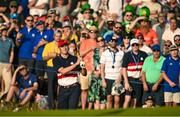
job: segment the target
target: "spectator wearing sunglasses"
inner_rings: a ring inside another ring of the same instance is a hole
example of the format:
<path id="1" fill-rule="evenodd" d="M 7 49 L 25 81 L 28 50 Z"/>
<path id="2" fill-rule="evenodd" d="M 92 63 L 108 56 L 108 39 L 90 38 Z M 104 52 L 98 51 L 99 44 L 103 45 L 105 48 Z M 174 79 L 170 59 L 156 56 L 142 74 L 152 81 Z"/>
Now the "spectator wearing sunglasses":
<path id="1" fill-rule="evenodd" d="M 169 40 L 167 40 L 166 42 L 165 40 L 163 47 L 162 54 L 164 57 L 168 57 L 170 53 L 169 52 L 169 48 L 172 44 L 173 43 Z"/>
<path id="2" fill-rule="evenodd" d="M 177 106 L 180 101 L 180 59 L 178 55 L 178 51 L 179 51 L 177 46 L 176 45 L 172 45 L 169 47 L 170 55 L 170 56 L 166 58 L 161 69 L 162 76 L 165 81 L 164 84 L 164 101 L 166 106 Z"/>
<path id="3" fill-rule="evenodd" d="M 142 74 L 143 90 L 144 91 L 143 94 L 142 102 L 143 104 L 145 103 L 145 99 L 149 96 L 153 96 L 154 97 L 154 101 L 155 105 L 162 106 L 164 102 L 163 101 L 163 89 L 162 85 L 160 85 L 163 79 L 161 76 L 161 68 L 165 59 L 161 54 L 160 56 L 160 46 L 156 44 L 152 46 L 153 54 L 150 56 L 149 56 L 146 58 L 142 67 Z"/>
<path id="4" fill-rule="evenodd" d="M 170 27 L 164 31 L 163 36 L 162 34 L 162 39 L 166 41 L 169 40 L 173 43 L 171 44 L 174 44 L 174 36 L 178 34 L 180 34 L 180 28 L 177 27 L 177 19 L 173 17 L 173 19 L 172 17 L 169 21 L 170 23 Z"/>
<path id="5" fill-rule="evenodd" d="M 175 35 L 174 38 L 174 42 L 177 47 L 178 47 L 179 51 L 179 57 L 180 55 L 180 35 Z"/>
<path id="6" fill-rule="evenodd" d="M 32 57 L 33 49 L 33 44 L 35 41 L 35 35 L 37 31 L 38 30 L 33 27 L 33 16 L 28 16 L 25 21 L 26 24 L 22 29 L 21 28 L 17 34 L 16 39 L 16 44 L 19 48 L 19 53 L 18 57 L 19 61 L 19 64 L 23 64 L 27 66 L 29 68 L 30 72 L 32 72 L 34 67 L 34 61 Z"/>
<path id="7" fill-rule="evenodd" d="M 81 56 L 83 61 L 85 62 L 85 66 L 87 70 L 87 76 L 84 76 L 80 77 L 81 91 L 81 95 L 82 109 L 84 110 L 86 106 L 86 102 L 88 94 L 88 75 L 91 74 L 94 69 L 93 64 L 93 60 L 94 50 L 97 46 L 97 42 L 96 42 L 98 30 L 96 26 L 91 26 L 88 33 L 89 37 L 84 37 L 86 38 L 82 40 L 80 46 L 80 56 Z"/>
<path id="8" fill-rule="evenodd" d="M 108 35 L 112 35 L 117 38 L 117 44 L 118 46 L 122 43 L 123 37 L 122 38 L 123 27 L 121 23 L 119 22 L 115 22 L 114 27 L 113 25 L 113 30 L 111 31 L 106 32 L 103 37 L 106 39 L 106 36 Z M 106 41 L 108 40 L 104 40 Z"/>
<path id="9" fill-rule="evenodd" d="M 113 37 L 113 35 L 108 35 L 108 39 L 109 38 L 107 42 L 108 43 L 108 47 L 102 54 L 100 59 L 101 67 L 100 71 L 101 70 L 102 85 L 105 89 L 106 87 L 107 97 L 106 96 L 107 100 L 106 106 L 107 104 L 107 109 L 109 109 L 113 108 L 117 109 L 119 108 L 120 96 L 118 95 L 112 95 L 111 93 L 113 85 L 120 84 L 122 79 L 121 78 L 121 69 L 122 59 L 124 55 L 124 52 L 120 50 L 117 49 L 117 41 L 118 41 L 116 37 Z"/>
<path id="10" fill-rule="evenodd" d="M 123 108 L 128 108 L 131 101 L 133 100 L 133 108 L 137 108 L 136 107 L 141 105 L 142 91 L 143 88 L 140 80 L 141 76 L 142 65 L 143 65 L 145 59 L 148 55 L 144 52 L 140 50 L 139 49 L 139 40 L 134 38 L 134 39 L 131 40 L 130 43 L 132 50 L 126 53 L 125 54 L 123 58 L 122 69 L 125 85 L 125 91 L 126 89 L 125 96 L 125 102 L 124 100 Z"/>

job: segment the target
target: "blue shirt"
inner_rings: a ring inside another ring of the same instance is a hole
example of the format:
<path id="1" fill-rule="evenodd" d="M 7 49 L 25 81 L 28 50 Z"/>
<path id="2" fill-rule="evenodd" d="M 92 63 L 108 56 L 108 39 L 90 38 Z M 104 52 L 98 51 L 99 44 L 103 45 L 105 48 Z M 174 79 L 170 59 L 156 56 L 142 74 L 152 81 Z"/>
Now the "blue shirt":
<path id="1" fill-rule="evenodd" d="M 164 85 L 164 92 L 180 92 L 179 81 L 180 65 L 180 58 L 179 58 L 176 60 L 175 60 L 170 56 L 167 58 L 166 58 L 161 69 L 161 71 L 166 73 L 166 74 L 169 78 L 169 79 L 175 83 L 176 85 L 175 87 L 171 87 L 165 80 Z"/>
<path id="2" fill-rule="evenodd" d="M 22 28 L 19 32 L 23 35 L 22 38 L 21 40 L 20 38 L 20 42 L 21 44 L 19 48 L 19 58 L 32 59 L 32 55 L 34 47 L 33 49 L 33 45 L 35 41 L 35 35 L 37 31 L 37 29 L 33 28 L 28 32 L 28 28 L 26 26 Z"/>
<path id="3" fill-rule="evenodd" d="M 48 42 L 54 41 L 53 40 L 53 34 L 52 30 L 44 30 L 42 33 L 38 31 L 37 31 L 35 35 L 35 39 L 34 46 L 33 47 L 37 46 L 39 42 L 43 39 L 47 41 Z M 44 49 L 45 45 L 44 45 L 40 47 L 39 46 L 37 53 L 36 60 L 43 60 L 42 57 L 42 53 Z"/>
<path id="4" fill-rule="evenodd" d="M 13 40 L 9 38 L 5 38 L 7 39 L 3 41 L 2 37 L 1 39 L 0 37 L 0 62 L 7 63 L 9 63 L 10 54 L 12 47 L 13 49 L 15 45 L 14 44 Z"/>
<path id="5" fill-rule="evenodd" d="M 29 74 L 28 80 L 27 78 L 26 80 L 21 76 L 17 77 L 17 81 L 20 89 L 22 89 L 29 88 L 33 86 L 33 84 L 37 82 L 37 78 L 36 75 L 32 74 Z"/>

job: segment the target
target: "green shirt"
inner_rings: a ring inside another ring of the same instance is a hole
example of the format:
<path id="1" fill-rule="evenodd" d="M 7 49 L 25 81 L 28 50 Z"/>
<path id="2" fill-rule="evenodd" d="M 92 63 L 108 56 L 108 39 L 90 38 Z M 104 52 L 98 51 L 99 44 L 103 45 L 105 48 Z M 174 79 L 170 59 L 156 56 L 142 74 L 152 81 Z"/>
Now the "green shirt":
<path id="1" fill-rule="evenodd" d="M 165 59 L 163 56 L 160 56 L 159 60 L 155 63 L 153 59 L 153 58 L 152 54 L 151 56 L 147 57 L 144 62 L 142 69 L 143 72 L 145 72 L 146 80 L 146 82 L 151 83 L 155 83 L 159 80 L 161 72 L 161 68 Z"/>

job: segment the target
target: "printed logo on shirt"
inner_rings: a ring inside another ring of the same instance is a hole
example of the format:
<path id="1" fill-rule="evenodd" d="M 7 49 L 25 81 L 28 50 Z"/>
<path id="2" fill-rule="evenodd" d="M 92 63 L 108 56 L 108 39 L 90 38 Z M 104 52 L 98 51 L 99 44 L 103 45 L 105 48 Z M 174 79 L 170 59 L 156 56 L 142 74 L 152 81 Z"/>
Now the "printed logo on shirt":
<path id="1" fill-rule="evenodd" d="M 73 62 L 69 63 L 72 65 L 75 63 Z"/>
<path id="2" fill-rule="evenodd" d="M 44 37 L 46 40 L 47 36 L 47 35 L 45 35 Z"/>
<path id="3" fill-rule="evenodd" d="M 143 61 L 143 57 L 141 57 L 140 60 Z"/>
<path id="4" fill-rule="evenodd" d="M 172 63 L 168 64 L 172 66 L 174 64 Z"/>
<path id="5" fill-rule="evenodd" d="M 29 83 L 30 87 L 32 85 L 32 81 L 30 79 Z"/>
<path id="6" fill-rule="evenodd" d="M 32 37 L 35 37 L 35 34 L 33 32 Z"/>

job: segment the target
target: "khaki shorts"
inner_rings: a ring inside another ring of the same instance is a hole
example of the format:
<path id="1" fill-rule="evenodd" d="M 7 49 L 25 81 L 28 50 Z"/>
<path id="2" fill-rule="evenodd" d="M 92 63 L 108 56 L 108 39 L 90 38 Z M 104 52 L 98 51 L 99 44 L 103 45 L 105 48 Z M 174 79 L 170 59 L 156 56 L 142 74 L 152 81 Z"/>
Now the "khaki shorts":
<path id="1" fill-rule="evenodd" d="M 180 92 L 176 93 L 168 92 L 164 92 L 164 98 L 165 102 L 171 102 L 180 103 Z"/>
<path id="2" fill-rule="evenodd" d="M 0 79 L 2 83 L 3 81 L 5 86 L 3 92 L 1 89 L 0 96 L 1 97 L 8 92 L 10 86 L 12 75 L 12 70 L 8 71 L 7 70 L 8 64 L 6 63 L 0 63 Z"/>
<path id="3" fill-rule="evenodd" d="M 81 80 L 79 80 L 81 88 L 81 90 L 87 90 L 89 87 L 89 74 L 88 72 L 86 76 L 83 76 L 80 72 L 79 79 Z"/>

